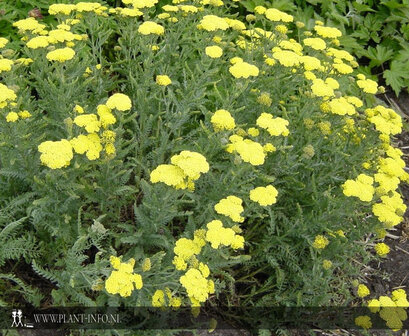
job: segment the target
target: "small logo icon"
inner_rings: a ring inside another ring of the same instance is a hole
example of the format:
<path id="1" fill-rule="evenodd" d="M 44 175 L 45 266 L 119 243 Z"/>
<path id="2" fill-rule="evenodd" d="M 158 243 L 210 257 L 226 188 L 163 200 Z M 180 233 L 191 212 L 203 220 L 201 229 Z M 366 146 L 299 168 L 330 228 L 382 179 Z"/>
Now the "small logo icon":
<path id="1" fill-rule="evenodd" d="M 15 308 L 12 312 L 12 315 L 13 321 L 11 326 L 14 327 L 23 327 L 23 323 L 22 320 L 23 314 L 21 309 L 16 310 Z"/>

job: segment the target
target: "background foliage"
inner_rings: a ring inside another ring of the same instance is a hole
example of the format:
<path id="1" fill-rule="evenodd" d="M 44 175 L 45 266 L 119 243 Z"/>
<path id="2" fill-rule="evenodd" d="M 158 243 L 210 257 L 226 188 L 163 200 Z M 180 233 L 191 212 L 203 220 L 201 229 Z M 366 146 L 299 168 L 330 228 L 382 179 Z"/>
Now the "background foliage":
<path id="1" fill-rule="evenodd" d="M 286 1 L 278 0 L 269 1 L 259 0 L 244 0 L 239 3 L 246 8 L 240 12 L 244 15 L 246 11 L 252 12 L 255 6 L 260 5 L 267 7 L 271 6 L 291 13 L 299 20 L 305 23 L 309 29 L 314 25 L 314 20 L 321 20 L 328 25 L 338 27 L 343 33 L 343 37 L 339 39 L 344 48 L 359 58 L 360 66 L 359 70 L 366 75 L 374 77 L 390 86 L 397 96 L 403 90 L 407 91 L 409 84 L 409 75 L 407 70 L 409 66 L 409 1 L 405 0 L 401 1 L 394 0 L 388 1 L 367 0 L 357 1 L 339 0 L 335 1 L 299 0 Z"/>

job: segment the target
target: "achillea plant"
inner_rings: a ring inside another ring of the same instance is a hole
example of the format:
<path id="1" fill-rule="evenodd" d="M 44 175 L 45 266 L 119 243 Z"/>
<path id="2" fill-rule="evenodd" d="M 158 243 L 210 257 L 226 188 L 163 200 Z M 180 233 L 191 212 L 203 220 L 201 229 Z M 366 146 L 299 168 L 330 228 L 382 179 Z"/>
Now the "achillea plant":
<path id="1" fill-rule="evenodd" d="M 338 29 L 317 24 L 307 38 L 288 39 L 286 32 L 305 28 L 294 23 L 292 16 L 276 9 L 257 9 L 250 23 L 231 18 L 218 2 L 193 1 L 155 7 L 157 0 L 123 1 L 126 8 L 111 8 L 95 2 L 51 5 L 49 11 L 59 23 L 50 27 L 32 18 L 13 23 L 21 37 L 20 46 L 1 59 L 0 109 L 0 133 L 1 231 L 0 263 L 3 273 L 18 277 L 19 265 L 30 264 L 34 272 L 57 286 L 51 291 L 32 287 L 21 279 L 1 297 L 3 301 L 23 288 L 27 300 L 39 305 L 51 295 L 53 304 L 186 306 L 201 307 L 205 302 L 250 305 L 318 305 L 332 303 L 346 304 L 351 297 L 346 287 L 337 285 L 359 273 L 361 267 L 353 261 L 359 256 L 366 262 L 375 254 L 371 247 L 355 243 L 382 228 L 389 229 L 399 223 L 406 208 L 399 193 L 399 182 L 408 182 L 401 151 L 392 145 L 402 126 L 402 117 L 376 100 L 377 84 L 354 72 L 355 58 L 337 46 Z M 18 265 L 11 270 L 10 259 Z M 8 41 L 1 40 L 4 52 Z"/>

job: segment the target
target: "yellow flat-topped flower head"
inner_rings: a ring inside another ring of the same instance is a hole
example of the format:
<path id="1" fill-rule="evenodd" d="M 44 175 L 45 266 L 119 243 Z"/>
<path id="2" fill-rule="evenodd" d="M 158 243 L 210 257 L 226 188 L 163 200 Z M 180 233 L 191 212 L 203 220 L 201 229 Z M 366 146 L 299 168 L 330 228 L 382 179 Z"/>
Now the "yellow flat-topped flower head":
<path id="1" fill-rule="evenodd" d="M 126 111 L 131 109 L 132 105 L 131 99 L 127 95 L 120 93 L 116 93 L 110 97 L 109 98 L 106 103 L 106 106 L 111 109 L 116 109 L 120 111 Z"/>
<path id="2" fill-rule="evenodd" d="M 157 75 L 156 78 L 156 83 L 161 86 L 168 86 L 168 85 L 172 84 L 172 82 L 170 78 L 166 75 Z"/>
<path id="3" fill-rule="evenodd" d="M 66 47 L 64 48 L 56 49 L 47 53 L 46 58 L 50 61 L 56 61 L 62 63 L 66 61 L 71 60 L 75 56 L 75 52 L 72 48 Z"/>
<path id="4" fill-rule="evenodd" d="M 140 25 L 137 31 L 143 35 L 155 34 L 156 35 L 163 35 L 164 33 L 164 27 L 152 21 L 146 21 Z"/>

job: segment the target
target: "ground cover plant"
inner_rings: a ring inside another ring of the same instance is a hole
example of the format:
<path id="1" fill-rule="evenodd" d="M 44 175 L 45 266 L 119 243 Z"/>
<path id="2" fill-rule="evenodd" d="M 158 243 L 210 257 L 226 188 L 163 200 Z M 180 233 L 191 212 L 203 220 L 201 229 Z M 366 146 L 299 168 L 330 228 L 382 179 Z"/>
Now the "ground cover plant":
<path id="1" fill-rule="evenodd" d="M 102 305 L 192 307 L 194 313 L 208 303 L 247 306 L 289 305 L 294 306 L 344 305 L 357 296 L 366 297 L 365 287 L 354 287 L 353 279 L 359 278 L 362 265 L 374 258 L 387 257 L 389 247 L 382 242 L 387 230 L 399 224 L 406 209 L 399 192 L 399 183 L 409 181 L 401 151 L 394 147 L 394 137 L 402 131 L 402 117 L 374 97 L 383 87 L 355 70 L 358 64 L 352 55 L 338 46 L 342 32 L 317 20 L 311 29 L 281 10 L 258 6 L 253 16 L 241 21 L 229 14 L 234 2 L 210 1 L 193 2 L 174 0 L 172 4 L 157 6 L 155 0 L 123 0 L 124 7 L 113 8 L 100 3 L 52 4 L 48 10 L 54 21 L 48 25 L 32 17 L 12 23 L 22 40 L 18 44 L 1 37 L 0 82 L 0 181 L 1 185 L 0 280 L 2 306 L 24 301 L 35 306 Z M 297 42 L 287 34 L 298 36 Z"/>

